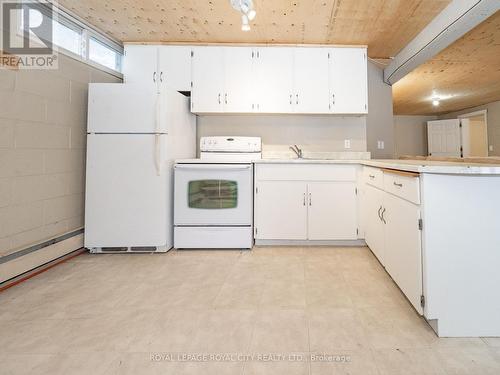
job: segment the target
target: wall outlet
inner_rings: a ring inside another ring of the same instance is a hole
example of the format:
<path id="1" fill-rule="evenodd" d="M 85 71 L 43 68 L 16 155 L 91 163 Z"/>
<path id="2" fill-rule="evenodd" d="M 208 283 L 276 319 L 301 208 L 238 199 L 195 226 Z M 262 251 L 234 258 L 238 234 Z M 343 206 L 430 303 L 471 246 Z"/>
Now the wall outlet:
<path id="1" fill-rule="evenodd" d="M 344 144 L 345 149 L 350 149 L 351 147 L 351 142 L 350 140 L 346 140 L 345 139 Z"/>
<path id="2" fill-rule="evenodd" d="M 378 149 L 381 150 L 385 149 L 385 142 L 383 141 L 378 141 L 377 146 Z"/>
<path id="3" fill-rule="evenodd" d="M 490 152 L 494 151 L 493 145 L 489 145 L 489 150 Z"/>

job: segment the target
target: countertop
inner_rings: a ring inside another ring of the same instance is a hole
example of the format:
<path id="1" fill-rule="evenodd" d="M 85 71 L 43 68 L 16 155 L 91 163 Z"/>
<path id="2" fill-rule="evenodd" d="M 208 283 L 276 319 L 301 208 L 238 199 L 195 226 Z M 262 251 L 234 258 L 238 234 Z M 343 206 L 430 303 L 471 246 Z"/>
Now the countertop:
<path id="1" fill-rule="evenodd" d="M 379 159 L 366 160 L 320 159 L 299 159 L 277 158 L 265 158 L 253 161 L 253 163 L 257 164 L 340 164 L 363 165 L 382 168 L 412 172 L 419 173 L 444 174 L 471 175 L 500 175 L 500 164 L 469 163 L 420 160 Z M 209 162 L 205 160 L 195 159 L 186 159 L 184 160 L 177 160 L 176 163 L 183 164 L 242 164 L 242 162 Z M 249 164 L 249 161 L 244 164 Z"/>
<path id="2" fill-rule="evenodd" d="M 382 168 L 412 172 L 419 173 L 446 174 L 475 175 L 500 175 L 500 164 L 467 163 L 459 162 L 445 162 L 437 161 L 415 160 L 382 159 L 364 160 L 325 160 L 303 159 L 262 159 L 255 161 L 255 164 L 357 164 Z"/>

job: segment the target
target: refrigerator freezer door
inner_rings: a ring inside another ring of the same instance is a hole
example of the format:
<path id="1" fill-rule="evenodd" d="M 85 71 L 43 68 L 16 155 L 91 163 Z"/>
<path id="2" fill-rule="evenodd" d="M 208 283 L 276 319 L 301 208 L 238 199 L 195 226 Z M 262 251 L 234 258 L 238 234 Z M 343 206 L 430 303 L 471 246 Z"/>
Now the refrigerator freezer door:
<path id="1" fill-rule="evenodd" d="M 136 133 L 140 134 L 155 133 L 167 133 L 167 123 L 162 116 L 168 109 L 164 101 L 157 92 L 156 88 L 151 85 L 119 84 L 89 84 L 88 133 Z"/>
<path id="2" fill-rule="evenodd" d="M 170 198 L 172 187 L 171 175 L 164 160 L 168 135 L 90 134 L 87 140 L 86 210 L 85 217 L 85 244 L 86 248 L 104 247 L 163 246 L 172 247 L 171 220 L 172 202 Z M 161 174 L 157 169 L 155 160 L 156 156 L 155 147 L 157 143 L 161 151 L 160 158 Z"/>

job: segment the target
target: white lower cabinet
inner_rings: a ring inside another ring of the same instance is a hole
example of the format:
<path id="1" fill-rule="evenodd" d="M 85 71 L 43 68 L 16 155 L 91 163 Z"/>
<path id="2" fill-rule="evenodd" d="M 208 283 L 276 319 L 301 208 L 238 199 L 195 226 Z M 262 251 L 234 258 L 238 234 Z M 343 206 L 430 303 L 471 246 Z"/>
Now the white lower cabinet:
<path id="1" fill-rule="evenodd" d="M 309 240 L 313 241 L 356 240 L 358 227 L 357 214 L 357 200 L 356 167 L 314 166 L 306 170 L 301 166 L 292 166 L 286 164 L 282 166 L 270 165 L 256 165 L 255 223 L 255 238 L 259 240 Z"/>
<path id="2" fill-rule="evenodd" d="M 420 207 L 412 203 L 387 193 L 384 198 L 384 206 L 387 212 L 384 214 L 385 226 L 385 268 L 418 312 L 423 313 L 421 304 L 422 286 L 422 272 L 421 233 L 419 229 Z"/>
<path id="3" fill-rule="evenodd" d="M 381 214 L 383 209 L 384 192 L 370 185 L 366 185 L 365 190 L 365 200 L 364 198 L 365 207 L 363 211 L 365 216 L 365 241 L 375 255 L 383 265 L 385 261 L 384 255 L 385 249 L 385 244 L 384 225 Z"/>
<path id="4" fill-rule="evenodd" d="M 356 185 L 351 182 L 314 182 L 308 184 L 308 240 L 357 240 L 357 208 Z"/>
<path id="5" fill-rule="evenodd" d="M 274 239 L 307 240 L 307 215 L 306 196 L 307 184 L 301 181 L 263 181 L 258 183 L 256 194 L 255 206 L 257 215 L 256 238 L 263 239 Z"/>
<path id="6" fill-rule="evenodd" d="M 384 190 L 375 186 L 373 180 L 367 180 L 364 189 L 365 240 L 367 244 L 411 303 L 419 313 L 423 315 L 423 308 L 421 302 L 421 297 L 423 293 L 422 272 L 422 246 L 420 222 L 421 214 L 420 205 L 412 202 L 418 201 L 414 196 L 414 186 L 419 184 L 419 177 L 401 177 L 385 171 L 381 177 L 385 181 Z M 401 190 L 391 190 L 394 186 Z"/>

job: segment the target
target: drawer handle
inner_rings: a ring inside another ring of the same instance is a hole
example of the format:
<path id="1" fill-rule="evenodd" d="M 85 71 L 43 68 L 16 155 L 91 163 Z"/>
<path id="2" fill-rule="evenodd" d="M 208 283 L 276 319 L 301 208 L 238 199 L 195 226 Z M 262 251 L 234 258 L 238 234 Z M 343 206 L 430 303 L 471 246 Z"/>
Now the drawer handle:
<path id="1" fill-rule="evenodd" d="M 306 206 L 306 193 L 304 193 L 303 196 L 303 206 Z"/>
<path id="2" fill-rule="evenodd" d="M 403 184 L 401 183 L 397 183 L 395 182 L 393 183 L 395 187 L 396 185 L 397 187 L 402 188 L 403 186 Z"/>
<path id="3" fill-rule="evenodd" d="M 374 179 L 376 177 L 373 175 L 369 175 L 369 176 L 370 179 Z"/>

